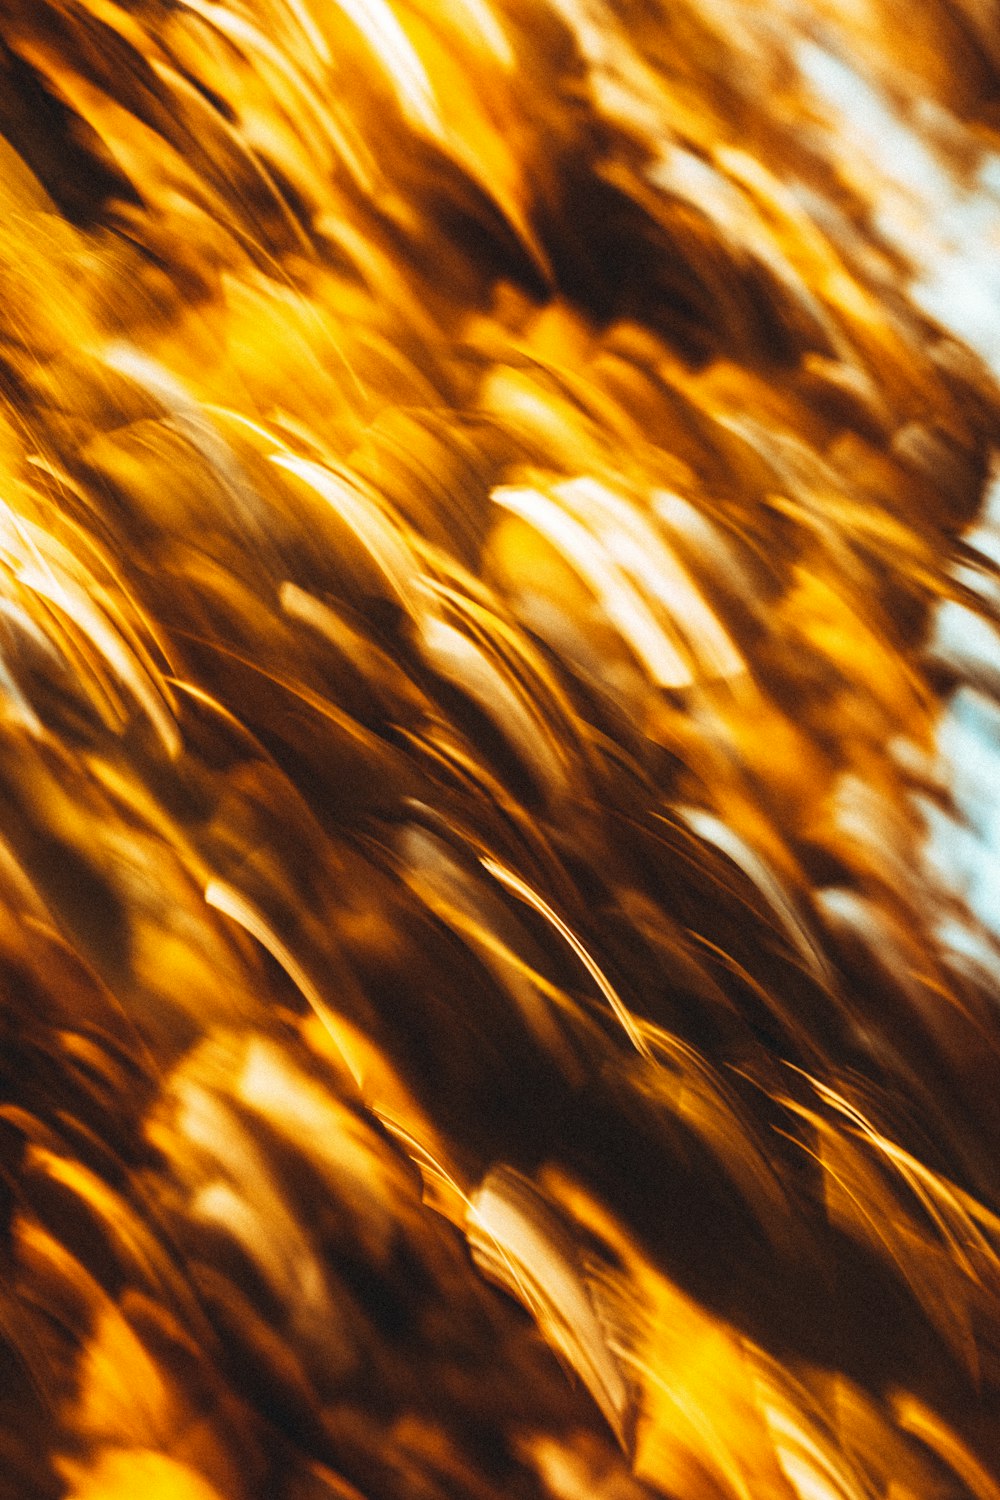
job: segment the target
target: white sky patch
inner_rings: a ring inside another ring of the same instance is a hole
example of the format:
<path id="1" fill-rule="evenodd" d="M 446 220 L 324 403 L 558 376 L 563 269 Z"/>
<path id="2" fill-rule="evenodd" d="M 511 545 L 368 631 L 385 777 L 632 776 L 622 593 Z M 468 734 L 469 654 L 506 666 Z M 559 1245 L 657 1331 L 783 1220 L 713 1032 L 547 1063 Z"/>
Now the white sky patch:
<path id="1" fill-rule="evenodd" d="M 958 817 L 954 817 L 929 800 L 921 803 L 928 833 L 925 855 L 932 870 L 948 889 L 967 903 L 975 918 L 1000 941 L 1000 743 L 1000 707 L 978 691 L 965 686 L 955 694 L 938 728 L 938 748 Z"/>
<path id="2" fill-rule="evenodd" d="M 825 105 L 837 134 L 845 172 L 874 206 L 873 223 L 878 232 L 909 259 L 916 272 L 911 294 L 919 307 L 972 346 L 1000 373 L 1000 154 L 986 154 L 970 187 L 960 183 L 934 148 L 924 124 L 912 128 L 884 94 L 844 62 L 813 42 L 802 42 L 795 53 L 799 68 L 820 103 Z"/>
<path id="3" fill-rule="evenodd" d="M 873 227 L 914 266 L 914 280 L 909 290 L 916 304 L 951 333 L 974 348 L 1000 378 L 1000 154 L 985 153 L 970 183 L 954 173 L 924 119 L 912 127 L 890 98 L 843 61 L 813 42 L 800 43 L 797 64 L 838 138 L 838 154 L 847 180 L 873 205 Z M 936 747 L 942 778 L 953 796 L 955 816 L 926 799 L 917 799 L 927 826 L 925 856 L 930 873 L 966 904 L 985 929 L 1000 941 L 1000 710 L 992 695 L 1000 695 L 1000 632 L 973 608 L 951 600 L 937 608 L 930 646 L 931 655 L 952 664 L 969 683 L 952 697 L 939 722 Z M 964 538 L 988 562 L 1000 562 L 1000 481 L 994 481 L 978 523 Z M 990 598 L 989 575 L 982 576 L 980 593 Z M 976 587 L 974 570 L 963 569 L 961 578 Z M 956 946 L 942 929 L 945 946 Z"/>
<path id="4" fill-rule="evenodd" d="M 921 805 L 928 831 L 925 855 L 932 870 L 948 889 L 963 899 L 986 929 L 1000 942 L 1000 705 L 992 695 L 1000 696 L 1000 631 L 990 620 L 970 606 L 951 599 L 937 608 L 929 649 L 931 655 L 954 666 L 967 680 L 948 703 L 937 728 L 936 745 L 941 780 L 950 790 L 957 817 L 928 802 Z M 965 534 L 965 541 L 989 562 L 1000 566 L 1000 473 L 996 473 L 987 491 L 977 523 Z M 1000 600 L 1000 589 L 987 572 L 978 580 L 971 569 L 959 564 L 953 572 L 995 607 Z M 964 951 L 955 934 L 941 933 L 946 946 L 956 952 Z"/>

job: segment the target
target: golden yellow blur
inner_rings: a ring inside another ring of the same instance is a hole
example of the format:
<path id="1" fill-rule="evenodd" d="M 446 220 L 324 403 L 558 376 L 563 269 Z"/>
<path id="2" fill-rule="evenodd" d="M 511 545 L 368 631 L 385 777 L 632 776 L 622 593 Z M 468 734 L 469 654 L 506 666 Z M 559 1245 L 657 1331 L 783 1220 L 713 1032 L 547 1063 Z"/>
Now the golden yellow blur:
<path id="1" fill-rule="evenodd" d="M 978 1500 L 1000 1497 L 1000 343 L 1000 15 L 987 0 L 282 0 L 9 0 L 0 7 L 0 1500 Z"/>

